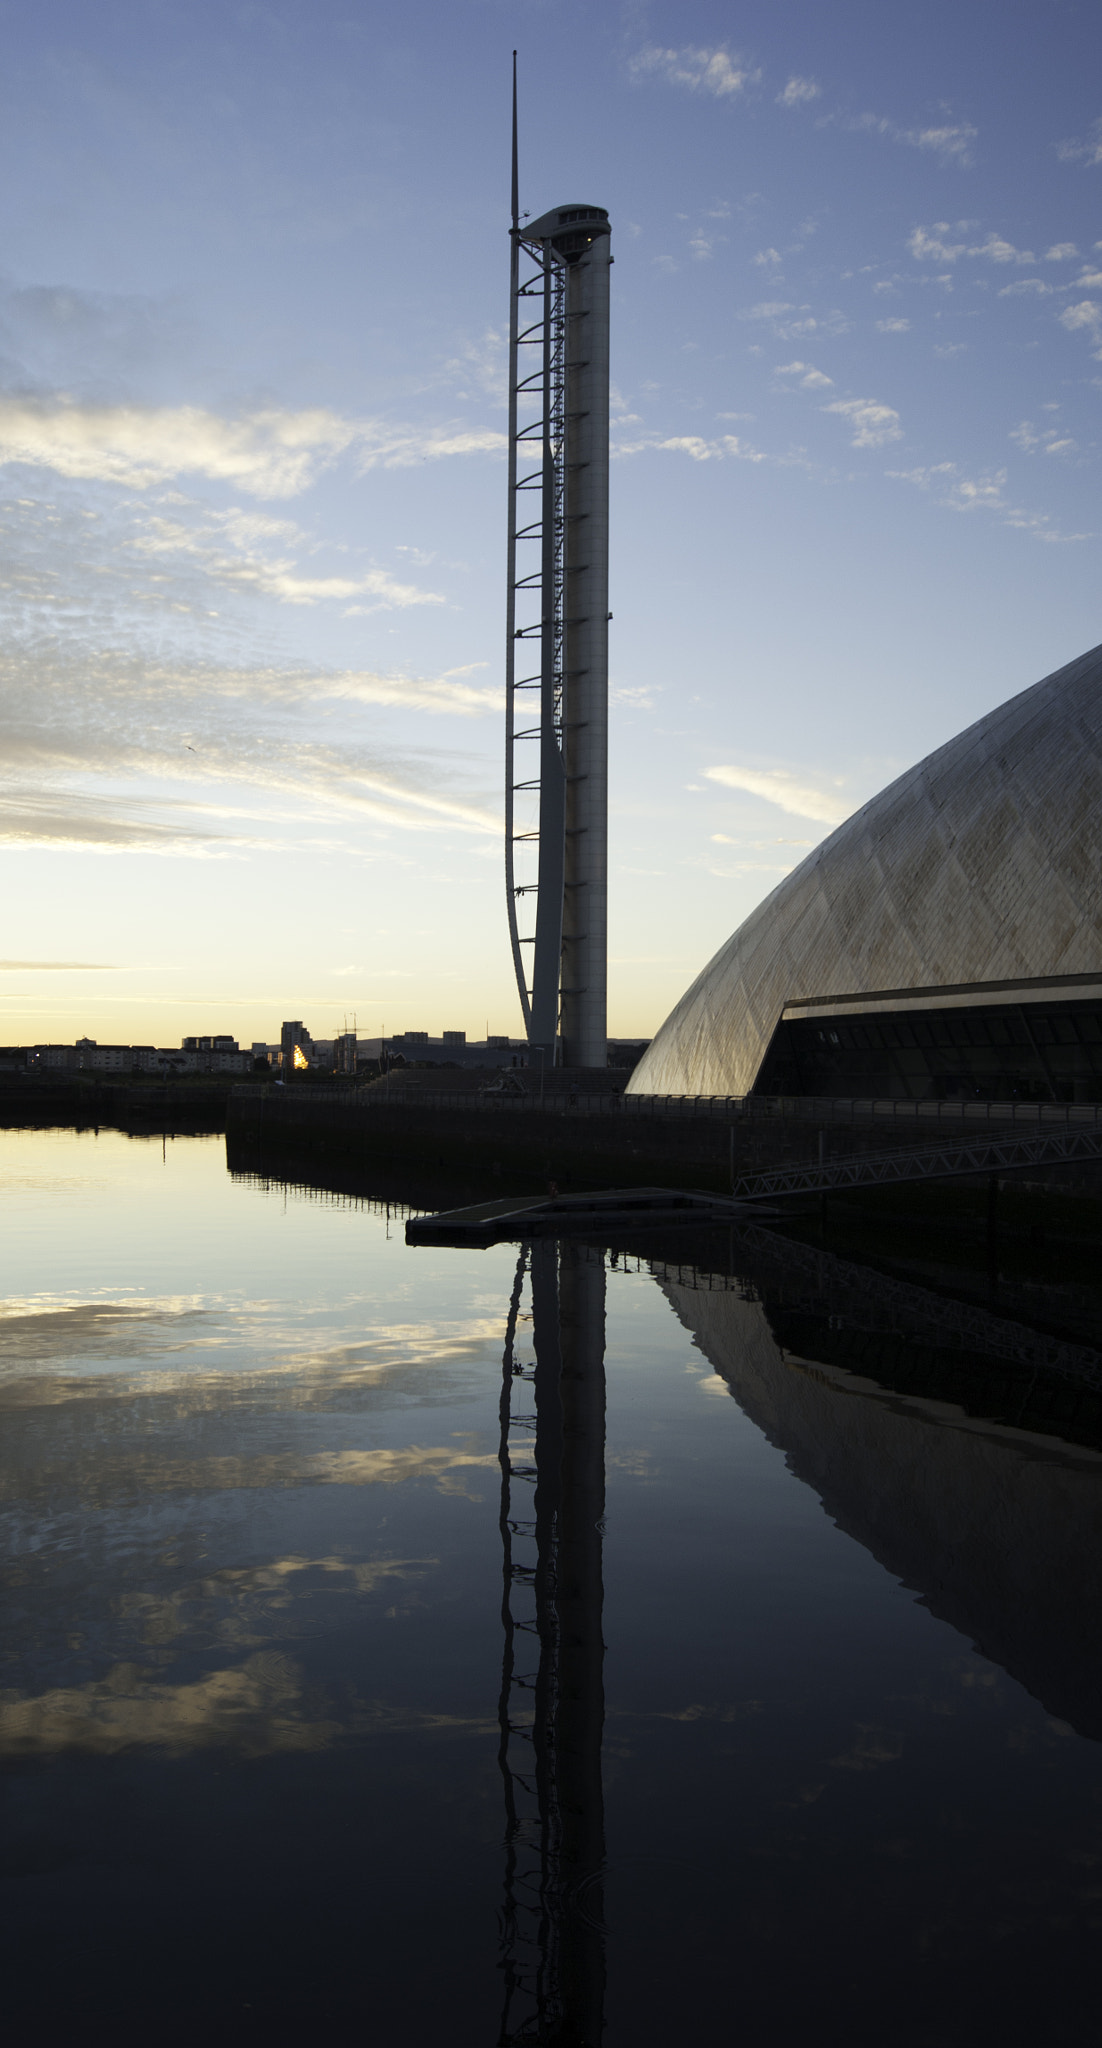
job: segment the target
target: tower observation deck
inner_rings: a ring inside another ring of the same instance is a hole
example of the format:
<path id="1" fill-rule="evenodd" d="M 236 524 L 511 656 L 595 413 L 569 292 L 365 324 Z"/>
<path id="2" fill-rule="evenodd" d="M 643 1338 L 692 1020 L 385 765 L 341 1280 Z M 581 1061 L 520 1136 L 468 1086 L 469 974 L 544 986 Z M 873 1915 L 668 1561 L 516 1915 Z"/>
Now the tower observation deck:
<path id="1" fill-rule="evenodd" d="M 509 445 L 506 688 L 506 878 L 510 940 L 529 1046 L 567 1066 L 604 1067 L 607 1060 L 607 763 L 609 310 L 610 226 L 605 209 L 570 203 L 523 223 L 519 217 L 514 86 L 509 382 Z"/>

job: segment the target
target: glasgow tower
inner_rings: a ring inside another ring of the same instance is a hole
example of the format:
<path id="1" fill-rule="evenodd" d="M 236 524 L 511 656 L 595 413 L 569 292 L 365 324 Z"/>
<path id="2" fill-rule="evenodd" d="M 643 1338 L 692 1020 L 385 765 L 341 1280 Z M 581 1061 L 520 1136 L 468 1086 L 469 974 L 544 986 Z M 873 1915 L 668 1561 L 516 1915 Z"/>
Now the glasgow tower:
<path id="1" fill-rule="evenodd" d="M 510 939 L 529 1047 L 568 1067 L 604 1067 L 607 1062 L 607 755 L 610 226 L 606 210 L 591 205 L 565 204 L 530 221 L 519 214 L 515 67 L 514 63 L 509 375 L 509 454 L 506 688 L 506 878 Z"/>

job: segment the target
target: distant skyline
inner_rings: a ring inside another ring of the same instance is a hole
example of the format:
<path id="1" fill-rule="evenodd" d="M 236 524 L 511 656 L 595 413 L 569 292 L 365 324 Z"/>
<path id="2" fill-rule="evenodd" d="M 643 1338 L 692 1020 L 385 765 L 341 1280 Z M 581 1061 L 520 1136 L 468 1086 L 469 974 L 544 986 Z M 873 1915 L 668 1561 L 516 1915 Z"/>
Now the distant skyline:
<path id="1" fill-rule="evenodd" d="M 519 50 L 522 205 L 533 213 L 573 199 L 609 209 L 613 252 L 610 1032 L 649 1036 L 719 943 L 825 832 L 885 783 L 989 709 L 1099 641 L 1098 414 L 1102 378 L 1102 35 L 1097 8 L 1074 0 L 925 0 L 612 6 L 476 0 L 388 9 L 341 0 L 119 0 L 0 3 L 0 507 L 3 577 L 0 1041 L 174 1042 L 189 1031 L 273 1041 L 285 1017 L 328 1039 L 355 1013 L 364 1037 L 413 1029 L 519 1034 L 505 924 L 501 826 L 510 51 Z"/>

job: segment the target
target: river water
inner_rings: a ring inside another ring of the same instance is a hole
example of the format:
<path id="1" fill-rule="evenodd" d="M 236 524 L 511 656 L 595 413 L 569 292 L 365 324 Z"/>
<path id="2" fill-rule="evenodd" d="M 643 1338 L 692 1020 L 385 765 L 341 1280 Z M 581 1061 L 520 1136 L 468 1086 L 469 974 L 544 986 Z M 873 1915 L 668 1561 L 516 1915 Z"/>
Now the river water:
<path id="1" fill-rule="evenodd" d="M 653 1257 L 548 1242 L 478 1251 L 407 1249 L 400 1217 L 368 1202 L 231 1175 L 222 1138 L 135 1139 L 107 1130 L 0 1132 L 2 1614 L 0 1693 L 5 2011 L 11 2039 L 362 2041 L 377 2047 L 805 2042 L 968 2048 L 979 2042 L 1080 2043 L 1094 2016 L 1102 1890 L 1102 1460 L 1088 1345 L 1049 1343 L 1021 1323 L 877 1280 L 762 1230 Z"/>

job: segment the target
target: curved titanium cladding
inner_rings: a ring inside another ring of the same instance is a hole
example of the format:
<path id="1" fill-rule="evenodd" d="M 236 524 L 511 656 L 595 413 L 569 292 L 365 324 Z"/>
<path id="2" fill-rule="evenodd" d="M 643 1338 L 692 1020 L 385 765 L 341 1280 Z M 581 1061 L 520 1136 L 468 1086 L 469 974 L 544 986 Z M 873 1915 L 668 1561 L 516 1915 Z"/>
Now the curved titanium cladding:
<path id="1" fill-rule="evenodd" d="M 893 783 L 835 831 L 757 907 L 705 968 L 662 1026 L 629 1082 L 630 1093 L 742 1096 L 750 1092 L 786 1004 L 842 1003 L 862 994 L 925 995 L 969 983 L 977 1004 L 993 1000 L 975 985 L 1102 973 L 1102 648 L 1096 648 L 996 709 Z"/>

